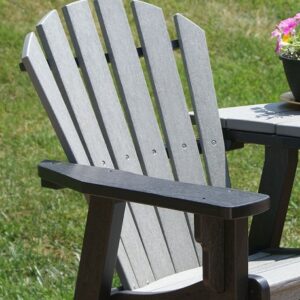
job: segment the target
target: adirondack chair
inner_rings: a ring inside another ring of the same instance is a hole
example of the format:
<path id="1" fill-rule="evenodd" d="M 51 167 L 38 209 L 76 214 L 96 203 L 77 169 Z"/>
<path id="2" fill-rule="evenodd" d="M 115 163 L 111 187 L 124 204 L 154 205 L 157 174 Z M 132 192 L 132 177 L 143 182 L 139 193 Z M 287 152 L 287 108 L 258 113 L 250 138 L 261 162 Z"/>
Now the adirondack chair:
<path id="1" fill-rule="evenodd" d="M 259 252 L 249 257 L 250 272 L 248 269 L 248 217 L 266 211 L 270 204 L 268 196 L 230 189 L 225 150 L 204 31 L 181 14 L 174 17 L 178 40 L 171 42 L 168 33 L 162 10 L 152 5 L 137 0 L 131 4 L 142 47 L 136 49 L 122 0 L 95 0 L 95 6 L 108 54 L 104 52 L 88 1 L 84 0 L 65 5 L 63 12 L 72 43 L 76 53 L 75 59 L 57 11 L 51 11 L 36 25 L 42 48 L 34 32 L 26 36 L 22 57 L 22 62 L 48 114 L 69 162 L 44 161 L 39 164 L 39 174 L 43 186 L 50 188 L 70 188 L 85 194 L 89 204 L 88 215 L 75 293 L 75 299 L 166 299 L 269 299 L 271 294 L 272 299 L 299 299 L 300 291 L 296 269 L 289 269 L 290 265 L 300 259 L 296 254 L 288 263 L 282 259 L 290 256 L 269 251 Z M 184 63 L 199 139 L 195 137 L 173 51 L 178 47 Z M 152 102 L 139 57 L 144 56 L 156 102 Z M 122 288 L 110 290 L 115 266 L 122 282 Z M 109 68 L 108 62 L 112 64 L 113 76 Z M 287 266 L 284 272 L 278 266 Z M 204 159 L 204 168 L 201 162 L 201 154 Z M 288 289 L 282 282 L 290 283 Z"/>

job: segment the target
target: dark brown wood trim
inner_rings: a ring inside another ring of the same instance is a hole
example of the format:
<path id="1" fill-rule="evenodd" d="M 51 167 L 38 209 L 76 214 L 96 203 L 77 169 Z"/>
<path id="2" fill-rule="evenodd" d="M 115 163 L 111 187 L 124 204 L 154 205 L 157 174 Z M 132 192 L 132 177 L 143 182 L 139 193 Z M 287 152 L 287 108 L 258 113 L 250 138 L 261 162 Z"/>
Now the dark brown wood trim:
<path id="1" fill-rule="evenodd" d="M 270 195 L 271 201 L 271 208 L 269 211 L 254 217 L 252 222 L 249 239 L 250 254 L 254 253 L 263 249 L 279 247 L 285 220 L 293 184 L 298 161 L 298 149 L 290 149 L 280 146 L 266 146 L 265 151 L 265 161 L 260 183 L 259 192 Z"/>
<path id="2" fill-rule="evenodd" d="M 50 161 L 45 161 L 39 164 L 39 176 L 44 180 L 60 186 L 70 188 L 85 194 L 97 195 L 106 198 L 110 198 L 116 200 L 127 201 L 195 213 L 199 213 L 203 215 L 209 215 L 226 219 L 233 219 L 248 216 L 266 211 L 269 207 L 269 197 L 261 194 L 246 192 L 225 188 L 198 185 L 167 180 L 140 175 L 118 170 L 65 163 Z"/>
<path id="3" fill-rule="evenodd" d="M 77 280 L 74 298 L 79 300 L 83 299 L 96 300 L 102 299 L 103 300 L 109 299 L 111 291 L 112 280 L 116 262 L 118 248 L 124 213 L 125 206 L 125 202 L 103 201 L 92 195 L 89 200 L 89 208 L 81 256 Z"/>
<path id="4" fill-rule="evenodd" d="M 270 300 L 270 288 L 268 283 L 266 279 L 260 276 L 251 274 L 247 277 L 249 277 L 248 282 L 248 300 Z"/>

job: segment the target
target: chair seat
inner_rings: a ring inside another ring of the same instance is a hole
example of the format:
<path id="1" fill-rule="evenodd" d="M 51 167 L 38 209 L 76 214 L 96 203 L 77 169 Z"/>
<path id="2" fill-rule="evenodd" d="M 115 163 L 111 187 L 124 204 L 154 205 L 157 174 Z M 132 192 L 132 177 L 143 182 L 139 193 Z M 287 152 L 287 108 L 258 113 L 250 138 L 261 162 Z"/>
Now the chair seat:
<path id="1" fill-rule="evenodd" d="M 276 254 L 272 254 L 265 252 L 259 252 L 249 257 L 249 274 L 255 274 L 264 277 L 268 282 L 270 287 L 271 297 L 272 300 L 300 300 L 300 254 L 286 253 Z M 182 288 L 200 281 L 202 280 L 202 267 L 198 267 L 193 269 L 178 273 L 153 282 L 146 286 L 135 290 L 141 292 L 160 292 L 174 290 Z"/>

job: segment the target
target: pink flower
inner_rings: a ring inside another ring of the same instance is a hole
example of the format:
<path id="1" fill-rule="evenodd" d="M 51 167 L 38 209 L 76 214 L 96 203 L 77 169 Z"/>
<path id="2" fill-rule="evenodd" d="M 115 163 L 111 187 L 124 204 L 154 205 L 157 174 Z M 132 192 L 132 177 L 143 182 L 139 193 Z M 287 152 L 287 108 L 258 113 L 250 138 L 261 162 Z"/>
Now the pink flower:
<path id="1" fill-rule="evenodd" d="M 297 13 L 294 17 L 294 18 L 298 25 L 300 22 L 300 13 Z"/>
<path id="2" fill-rule="evenodd" d="M 279 54 L 283 47 L 288 47 L 293 40 L 296 36 L 297 32 L 296 31 L 296 27 L 299 26 L 300 28 L 300 13 L 298 13 L 292 18 L 288 18 L 284 20 L 283 20 L 276 26 L 275 30 L 271 34 L 273 38 L 276 38 L 277 42 L 275 51 Z"/>
<path id="3" fill-rule="evenodd" d="M 277 39 L 276 47 L 275 52 L 278 53 L 280 52 L 281 48 L 281 37 L 282 33 L 280 32 L 279 28 L 276 28 L 271 34 L 272 37 L 276 37 Z"/>
<path id="4" fill-rule="evenodd" d="M 297 27 L 298 23 L 295 18 L 289 18 L 280 22 L 278 26 L 279 30 L 284 34 L 288 34 L 290 33 Z M 299 14 L 295 15 L 298 16 L 298 15 Z M 300 18 L 300 13 L 299 16 Z"/>
<path id="5" fill-rule="evenodd" d="M 272 37 L 280 37 L 281 35 L 281 33 L 279 29 L 277 27 L 271 34 Z"/>

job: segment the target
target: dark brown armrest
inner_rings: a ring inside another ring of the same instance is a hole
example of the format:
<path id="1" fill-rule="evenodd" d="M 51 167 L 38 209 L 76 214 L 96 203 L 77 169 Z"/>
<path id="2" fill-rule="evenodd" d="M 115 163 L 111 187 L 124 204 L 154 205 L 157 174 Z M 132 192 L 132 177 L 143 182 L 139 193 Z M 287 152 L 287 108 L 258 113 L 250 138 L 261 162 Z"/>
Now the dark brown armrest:
<path id="1" fill-rule="evenodd" d="M 172 209 L 177 210 L 229 219 L 241 218 L 261 213 L 267 210 L 270 207 L 269 196 L 257 193 L 245 192 L 232 189 L 197 185 L 149 177 L 143 175 L 139 175 L 123 171 L 52 161 L 44 161 L 39 164 L 38 171 L 44 185 L 50 186 L 70 188 L 85 194 L 95 195 L 122 201 L 126 201 Z"/>

